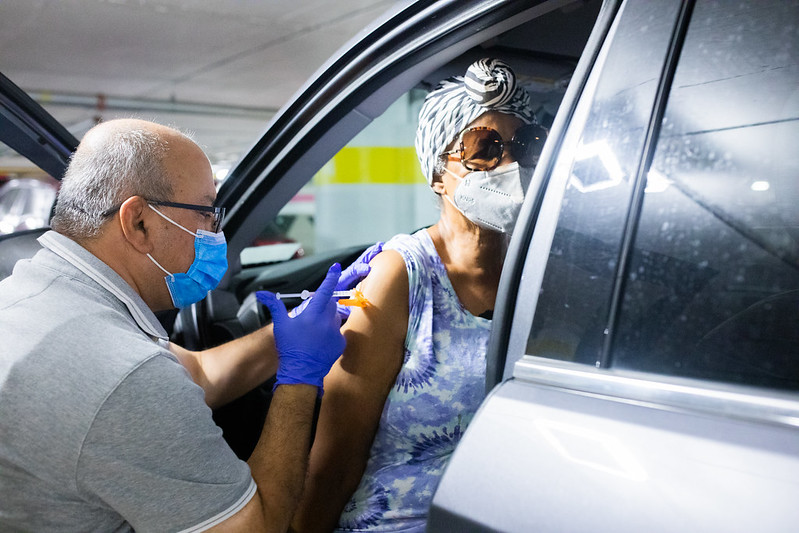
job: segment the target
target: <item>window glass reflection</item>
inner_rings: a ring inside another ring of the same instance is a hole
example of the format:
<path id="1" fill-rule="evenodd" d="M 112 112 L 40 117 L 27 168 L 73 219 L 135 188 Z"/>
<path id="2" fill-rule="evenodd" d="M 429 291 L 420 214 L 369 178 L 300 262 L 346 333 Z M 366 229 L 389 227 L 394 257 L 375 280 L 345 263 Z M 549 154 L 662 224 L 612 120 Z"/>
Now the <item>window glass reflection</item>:
<path id="1" fill-rule="evenodd" d="M 526 350 L 527 354 L 594 365 L 600 360 L 614 279 L 633 183 L 656 90 L 679 1 L 625 4 L 622 21 L 605 58 L 589 114 L 585 124 L 573 122 L 571 126 L 580 136 L 574 147 L 567 146 L 562 149 L 551 181 L 562 179 L 557 174 L 565 171 L 567 184 Z"/>
<path id="2" fill-rule="evenodd" d="M 799 390 L 799 160 L 796 156 L 796 140 L 799 136 L 799 36 L 794 26 L 790 35 L 780 35 L 786 19 L 799 20 L 798 4 L 774 1 L 756 8 L 708 1 L 697 3 L 675 77 L 647 187 L 613 354 L 613 366 L 740 383 Z M 772 33 L 752 28 L 773 27 Z"/>

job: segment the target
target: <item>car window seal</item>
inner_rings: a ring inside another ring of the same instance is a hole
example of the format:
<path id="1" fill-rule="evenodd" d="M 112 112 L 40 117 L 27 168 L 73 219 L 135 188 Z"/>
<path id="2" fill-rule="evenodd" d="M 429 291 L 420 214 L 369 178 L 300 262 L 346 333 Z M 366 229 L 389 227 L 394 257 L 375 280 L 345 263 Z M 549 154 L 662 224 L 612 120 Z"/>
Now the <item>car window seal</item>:
<path id="1" fill-rule="evenodd" d="M 620 311 L 626 286 L 626 282 L 634 250 L 634 245 L 643 205 L 646 182 L 646 175 L 652 163 L 656 149 L 662 123 L 671 90 L 672 84 L 690 22 L 695 0 L 684 0 L 677 15 L 658 84 L 642 150 L 636 172 L 630 206 L 623 231 L 622 240 L 606 323 L 607 331 L 597 365 L 598 368 L 609 368 L 612 364 L 612 354 L 615 333 L 618 326 Z"/>

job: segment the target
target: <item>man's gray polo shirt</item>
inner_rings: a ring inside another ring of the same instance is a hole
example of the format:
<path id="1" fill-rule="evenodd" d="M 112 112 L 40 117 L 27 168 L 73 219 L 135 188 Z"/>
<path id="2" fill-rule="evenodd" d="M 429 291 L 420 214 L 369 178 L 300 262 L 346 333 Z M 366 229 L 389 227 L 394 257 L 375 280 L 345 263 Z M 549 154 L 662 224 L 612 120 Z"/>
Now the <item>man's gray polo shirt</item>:
<path id="1" fill-rule="evenodd" d="M 167 334 L 138 294 L 114 271 L 75 242 L 51 230 L 39 239 L 44 248 L 33 259 L 18 262 L 12 275 L 0 283 L 0 530 L 57 531 L 201 531 L 240 511 L 256 491 L 247 465 L 235 457 L 212 418 L 202 391 L 167 349 Z"/>

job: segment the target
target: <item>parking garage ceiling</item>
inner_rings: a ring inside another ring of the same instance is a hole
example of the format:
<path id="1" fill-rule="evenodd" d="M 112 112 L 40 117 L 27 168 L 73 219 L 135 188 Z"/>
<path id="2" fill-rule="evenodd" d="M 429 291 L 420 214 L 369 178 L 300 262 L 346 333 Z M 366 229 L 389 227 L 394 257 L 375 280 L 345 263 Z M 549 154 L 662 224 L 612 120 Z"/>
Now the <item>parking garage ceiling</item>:
<path id="1" fill-rule="evenodd" d="M 79 138 L 98 120 L 131 115 L 174 125 L 193 131 L 215 164 L 223 167 L 232 164 L 266 126 L 271 117 L 336 50 L 394 4 L 396 0 L 4 0 L 0 2 L 0 70 L 41 104 Z M 0 167 L 11 164 L 9 150 L 0 146 Z"/>

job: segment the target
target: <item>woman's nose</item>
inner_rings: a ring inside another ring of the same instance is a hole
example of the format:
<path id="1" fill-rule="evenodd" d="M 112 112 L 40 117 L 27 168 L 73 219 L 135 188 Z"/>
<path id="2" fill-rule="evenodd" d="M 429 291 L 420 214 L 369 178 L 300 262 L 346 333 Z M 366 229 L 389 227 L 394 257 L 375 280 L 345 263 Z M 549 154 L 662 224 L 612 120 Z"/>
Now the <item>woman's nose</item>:
<path id="1" fill-rule="evenodd" d="M 511 153 L 510 146 L 504 147 L 502 157 L 498 166 L 501 166 L 516 162 L 516 160 Z"/>

